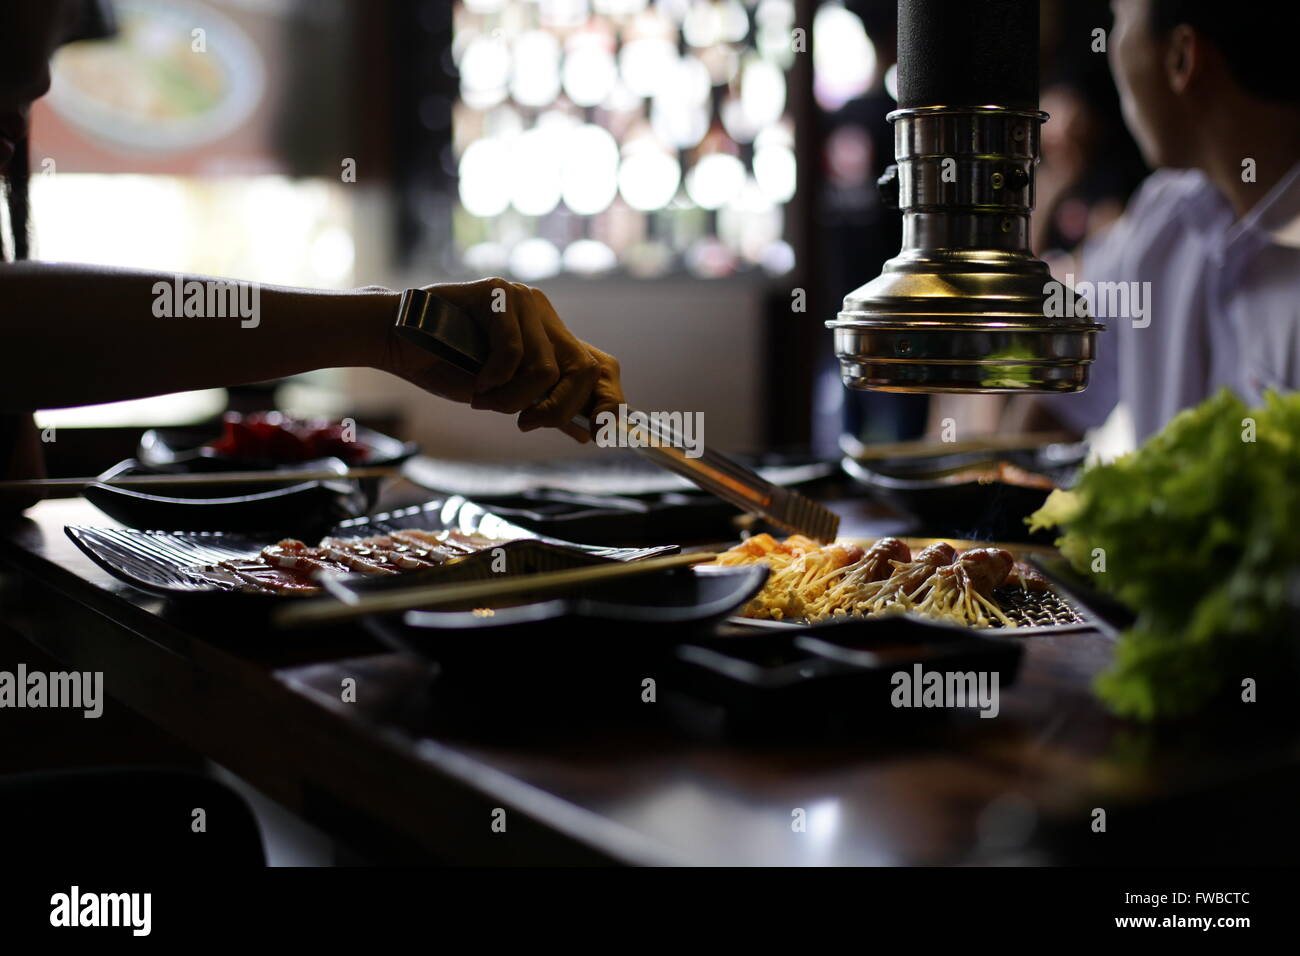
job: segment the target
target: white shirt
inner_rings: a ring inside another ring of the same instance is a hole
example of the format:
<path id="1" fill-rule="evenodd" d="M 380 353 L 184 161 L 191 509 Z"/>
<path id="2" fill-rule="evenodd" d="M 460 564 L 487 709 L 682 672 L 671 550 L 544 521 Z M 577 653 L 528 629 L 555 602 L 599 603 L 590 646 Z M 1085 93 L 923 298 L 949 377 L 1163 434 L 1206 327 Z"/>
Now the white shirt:
<path id="1" fill-rule="evenodd" d="M 1093 282 L 1150 282 L 1147 315 L 1136 324 L 1133 317 L 1097 317 L 1108 329 L 1098 335 L 1098 353 L 1088 389 L 1078 394 L 1046 397 L 1051 410 L 1079 430 L 1099 426 L 1120 402 L 1139 443 L 1161 428 L 1179 410 L 1197 404 L 1227 384 L 1250 406 L 1261 404 L 1265 389 L 1300 390 L 1300 161 L 1239 222 L 1226 199 L 1199 170 L 1161 170 L 1148 177 L 1131 200 L 1124 214 L 1108 231 L 1084 246 L 1080 278 Z"/>

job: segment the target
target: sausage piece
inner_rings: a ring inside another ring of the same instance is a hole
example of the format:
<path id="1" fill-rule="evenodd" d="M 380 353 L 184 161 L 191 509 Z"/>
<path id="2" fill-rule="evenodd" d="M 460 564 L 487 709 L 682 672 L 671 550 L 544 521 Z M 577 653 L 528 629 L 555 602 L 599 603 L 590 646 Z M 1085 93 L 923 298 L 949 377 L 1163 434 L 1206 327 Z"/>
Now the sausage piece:
<path id="1" fill-rule="evenodd" d="M 887 537 L 879 540 L 868 549 L 864 557 L 861 582 L 868 583 L 885 579 L 894 574 L 895 566 L 890 562 L 909 563 L 912 559 L 910 549 L 904 541 L 891 537 Z"/>
<path id="2" fill-rule="evenodd" d="M 1046 577 L 1036 569 L 1022 562 L 1016 562 L 1009 576 L 1009 582 L 1029 591 L 1038 592 L 1044 592 L 1052 590 L 1050 584 Z"/>
<path id="3" fill-rule="evenodd" d="M 932 568 L 936 568 L 954 563 L 957 559 L 957 552 L 948 542 L 937 542 L 928 546 L 918 553 L 914 559 L 914 563 L 920 563 Z"/>
<path id="4" fill-rule="evenodd" d="M 1003 585 L 1014 563 L 1012 555 L 1005 550 L 992 548 L 971 549 L 960 556 L 959 563 L 964 569 L 973 588 L 981 595 L 989 597 L 994 589 Z"/>

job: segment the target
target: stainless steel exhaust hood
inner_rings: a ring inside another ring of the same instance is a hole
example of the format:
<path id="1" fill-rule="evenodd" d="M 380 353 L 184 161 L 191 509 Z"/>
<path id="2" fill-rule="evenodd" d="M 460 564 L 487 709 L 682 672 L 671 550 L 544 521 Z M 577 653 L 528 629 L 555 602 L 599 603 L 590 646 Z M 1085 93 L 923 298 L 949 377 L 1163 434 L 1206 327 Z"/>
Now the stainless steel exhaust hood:
<path id="1" fill-rule="evenodd" d="M 1029 228 L 1041 125 L 1048 115 L 1038 110 L 1038 0 L 899 0 L 898 110 L 889 115 L 895 127 L 896 166 L 880 181 L 882 196 L 904 212 L 903 243 L 899 255 L 885 263 L 882 274 L 848 295 L 836 320 L 829 321 L 844 383 L 852 388 L 900 392 L 1071 392 L 1085 388 L 1100 326 L 1089 319 L 1085 301 L 1053 281 L 1046 265 L 1029 250 Z"/>

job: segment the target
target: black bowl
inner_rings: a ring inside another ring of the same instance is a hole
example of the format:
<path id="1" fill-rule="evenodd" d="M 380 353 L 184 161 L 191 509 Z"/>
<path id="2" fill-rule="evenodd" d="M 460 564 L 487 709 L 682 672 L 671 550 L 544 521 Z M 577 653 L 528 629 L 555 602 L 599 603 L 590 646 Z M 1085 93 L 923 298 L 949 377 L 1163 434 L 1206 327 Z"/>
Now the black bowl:
<path id="1" fill-rule="evenodd" d="M 221 423 L 193 427 L 152 429 L 142 434 L 136 457 L 140 466 L 164 472 L 209 472 L 300 468 L 310 465 L 319 466 L 319 462 L 287 463 L 271 459 L 230 456 L 219 454 L 206 445 L 221 435 Z M 365 457 L 351 464 L 356 467 L 393 467 L 418 454 L 418 446 L 412 442 L 405 442 L 359 425 L 356 429 L 356 443 L 367 451 Z M 367 498 L 366 511 L 375 504 L 380 478 L 361 479 L 361 487 Z M 336 457 L 325 461 L 342 461 Z"/>
<path id="2" fill-rule="evenodd" d="M 341 478 L 337 480 L 309 480 L 297 483 L 271 482 L 185 486 L 183 495 L 162 495 L 104 483 L 91 484 L 84 489 L 83 496 L 103 512 L 130 528 L 204 531 L 219 528 L 232 532 L 267 531 L 310 535 L 339 521 L 365 513 L 372 503 L 360 481 Z M 123 476 L 161 474 L 158 470 L 143 466 L 134 459 L 126 459 L 99 476 L 102 483 Z M 293 470 L 318 470 L 325 466 L 342 471 L 346 466 L 336 458 L 296 465 Z"/>
<path id="3" fill-rule="evenodd" d="M 311 480 L 289 485 L 277 482 L 185 486 L 182 493 L 160 494 L 102 484 L 88 486 L 83 495 L 104 513 L 130 527 L 190 531 L 220 528 L 230 531 L 276 531 L 309 535 L 338 521 L 367 513 L 377 501 L 381 478 L 343 479 L 333 480 Z M 188 428 L 152 429 L 142 435 L 136 458 L 123 460 L 99 476 L 102 483 L 121 476 L 211 473 L 252 470 L 299 471 L 346 471 L 348 465 L 337 457 L 294 463 L 220 455 L 205 445 L 220 435 L 220 423 Z M 355 439 L 368 450 L 365 459 L 356 463 L 360 467 L 394 467 L 417 453 L 417 446 L 359 426 Z"/>
<path id="4" fill-rule="evenodd" d="M 270 459 L 240 457 L 219 454 L 206 444 L 221 436 L 221 423 L 189 427 L 151 429 L 142 434 L 136 457 L 143 466 L 166 470 L 186 466 L 196 471 L 249 470 L 284 467 L 286 463 Z M 359 425 L 356 429 L 356 443 L 367 451 L 366 457 L 353 463 L 357 466 L 378 467 L 395 465 L 411 457 L 419 450 L 414 443 L 402 441 Z"/>
<path id="5" fill-rule="evenodd" d="M 1082 446 L 1049 446 L 1025 452 L 983 453 L 962 453 L 921 458 L 884 459 L 867 463 L 851 457 L 843 458 L 842 467 L 854 480 L 895 509 L 913 517 L 919 523 L 915 533 L 938 537 L 958 537 L 973 540 L 1052 543 L 1056 535 L 1044 532 L 1030 535 L 1023 520 L 1043 505 L 1051 490 L 1004 482 L 972 479 L 953 481 L 950 476 L 960 470 L 1006 462 L 1050 478 L 1058 487 L 1068 486 L 1086 454 Z"/>

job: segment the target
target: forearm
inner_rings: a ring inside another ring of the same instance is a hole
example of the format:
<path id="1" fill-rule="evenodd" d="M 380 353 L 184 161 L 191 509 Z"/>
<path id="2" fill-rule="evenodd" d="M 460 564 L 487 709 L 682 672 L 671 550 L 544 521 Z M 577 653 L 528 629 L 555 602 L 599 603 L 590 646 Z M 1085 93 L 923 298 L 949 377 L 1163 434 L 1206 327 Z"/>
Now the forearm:
<path id="1" fill-rule="evenodd" d="M 0 411 L 16 411 L 114 401 L 162 393 L 267 380 L 322 368 L 379 365 L 398 298 L 393 292 L 364 290 L 337 292 L 237 283 L 204 277 L 172 274 L 50 263 L 17 263 L 0 266 L 0 329 L 10 360 L 0 381 Z"/>

